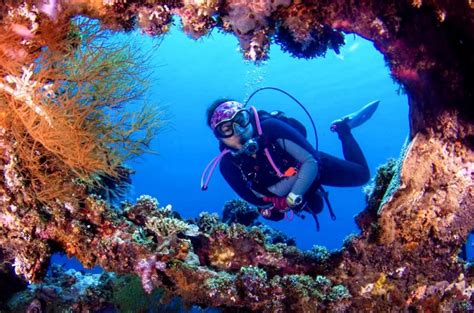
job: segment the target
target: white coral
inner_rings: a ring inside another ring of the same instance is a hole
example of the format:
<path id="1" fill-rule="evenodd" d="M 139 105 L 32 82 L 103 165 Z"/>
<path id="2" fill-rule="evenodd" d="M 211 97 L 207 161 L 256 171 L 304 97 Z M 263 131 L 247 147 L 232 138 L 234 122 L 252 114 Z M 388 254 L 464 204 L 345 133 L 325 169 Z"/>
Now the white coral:
<path id="1" fill-rule="evenodd" d="M 147 202 L 151 203 L 154 207 L 158 208 L 159 204 L 159 201 L 155 198 L 149 195 L 142 195 L 136 200 L 137 204 L 139 202 Z"/>
<path id="2" fill-rule="evenodd" d="M 457 289 L 468 299 L 470 299 L 474 292 L 474 285 L 471 285 L 466 281 L 463 273 L 461 273 L 458 278 L 458 281 L 451 284 L 446 288 L 446 291 L 449 291 L 453 289 Z"/>
<path id="3" fill-rule="evenodd" d="M 147 220 L 145 224 L 146 227 L 157 235 L 161 237 L 167 237 L 181 233 L 192 236 L 197 234 L 198 230 L 196 225 L 191 225 L 184 222 L 178 219 L 170 217 L 160 218 L 154 217 Z"/>
<path id="4" fill-rule="evenodd" d="M 23 4 L 9 11 L 8 10 L 8 15 L 13 18 L 17 17 L 21 17 L 27 19 L 30 23 L 29 27 L 27 27 L 30 32 L 34 34 L 38 29 L 39 25 L 37 21 L 39 13 L 38 9 L 34 5 L 30 5 L 26 3 L 23 3 Z"/>
<path id="5" fill-rule="evenodd" d="M 38 82 L 31 79 L 33 72 L 33 63 L 28 67 L 22 67 L 23 73 L 20 77 L 12 75 L 6 75 L 4 79 L 5 79 L 6 83 L 0 82 L 0 89 L 13 96 L 15 99 L 23 102 L 36 113 L 42 117 L 47 121 L 50 126 L 52 126 L 52 121 L 51 119 L 40 105 L 35 103 L 33 99 L 33 96 L 37 91 L 40 86 Z M 50 94 L 51 92 L 49 84 L 46 88 L 46 94 Z"/>
<path id="6" fill-rule="evenodd" d="M 19 174 L 16 170 L 17 158 L 13 153 L 12 149 L 6 141 L 4 137 L 6 130 L 0 127 L 0 149 L 3 149 L 4 159 L 5 160 L 4 165 L 0 167 L 0 169 L 3 173 L 7 187 L 14 192 L 18 192 L 18 188 L 22 186 L 21 178 Z"/>

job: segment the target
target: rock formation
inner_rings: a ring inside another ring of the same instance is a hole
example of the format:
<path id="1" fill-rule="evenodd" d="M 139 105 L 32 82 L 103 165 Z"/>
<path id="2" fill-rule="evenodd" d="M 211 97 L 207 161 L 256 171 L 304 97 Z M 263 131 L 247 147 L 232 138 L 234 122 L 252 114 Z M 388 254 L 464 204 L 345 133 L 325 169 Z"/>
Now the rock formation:
<path id="1" fill-rule="evenodd" d="M 474 226 L 473 184 L 474 172 L 473 81 L 474 69 L 474 4 L 470 1 L 417 0 L 397 1 L 241 1 L 200 1 L 80 0 L 40 1 L 4 1 L 0 13 L 4 43 L 0 41 L 0 56 L 26 67 L 32 60 L 27 57 L 38 49 L 52 43 L 44 29 L 52 30 L 51 23 L 68 24 L 71 17 L 80 14 L 100 19 L 104 27 L 126 31 L 136 27 L 153 36 L 165 35 L 174 14 L 181 18 L 183 30 L 193 38 L 204 36 L 213 28 L 232 33 L 238 38 L 244 57 L 258 62 L 268 56 L 271 38 L 295 57 L 309 58 L 323 55 L 328 48 L 338 51 L 344 33 L 355 33 L 371 41 L 384 56 L 392 74 L 408 94 L 410 109 L 410 137 L 400 159 L 379 171 L 379 185 L 374 186 L 367 209 L 356 218 L 363 233 L 347 240 L 342 250 L 331 254 L 321 249 L 305 252 L 284 244 L 272 244 L 259 228 L 222 224 L 213 216 L 204 214 L 194 221 L 185 222 L 147 197 L 118 211 L 109 208 L 105 202 L 90 196 L 72 204 L 64 201 L 45 203 L 35 198 L 39 191 L 21 179 L 29 175 L 17 155 L 16 129 L 6 122 L 0 125 L 0 156 L 2 171 L 0 182 L 0 242 L 5 260 L 12 260 L 16 273 L 31 282 L 43 280 L 51 253 L 59 250 L 76 257 L 86 266 L 100 265 L 107 271 L 138 274 L 146 291 L 159 287 L 187 302 L 230 309 L 245 309 L 270 312 L 306 312 L 326 310 L 379 311 L 416 309 L 434 311 L 473 311 L 474 274 L 471 266 L 458 258 L 459 251 Z M 30 98 L 14 93 L 12 77 L 21 76 L 11 64 L 4 62 L 0 64 L 0 104 L 10 101 L 28 105 Z M 35 113 L 44 118 L 43 112 L 37 109 Z"/>

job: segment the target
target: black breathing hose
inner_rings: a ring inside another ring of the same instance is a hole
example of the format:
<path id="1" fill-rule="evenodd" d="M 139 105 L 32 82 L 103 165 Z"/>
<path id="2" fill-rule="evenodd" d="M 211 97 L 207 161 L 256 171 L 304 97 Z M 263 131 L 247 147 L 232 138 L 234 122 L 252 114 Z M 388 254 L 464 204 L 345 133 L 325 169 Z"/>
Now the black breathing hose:
<path id="1" fill-rule="evenodd" d="M 318 139 L 316 127 L 314 122 L 310 114 L 303 104 L 290 94 L 287 92 L 279 88 L 273 87 L 261 87 L 254 91 L 245 102 L 243 106 L 247 106 L 248 103 L 254 95 L 263 90 L 273 90 L 278 91 L 286 95 L 292 99 L 294 101 L 302 108 L 309 118 L 314 132 L 315 138 L 315 150 L 318 151 Z"/>

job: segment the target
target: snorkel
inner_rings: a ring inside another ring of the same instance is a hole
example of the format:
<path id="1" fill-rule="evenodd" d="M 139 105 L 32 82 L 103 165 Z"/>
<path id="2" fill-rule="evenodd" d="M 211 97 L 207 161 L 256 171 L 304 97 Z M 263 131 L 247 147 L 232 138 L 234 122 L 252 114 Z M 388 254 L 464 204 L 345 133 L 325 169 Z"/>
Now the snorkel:
<path id="1" fill-rule="evenodd" d="M 241 127 L 235 124 L 234 130 L 236 134 L 240 136 L 240 140 L 241 148 L 236 151 L 231 151 L 234 156 L 244 155 L 243 154 L 251 156 L 257 153 L 259 149 L 258 137 L 253 137 L 254 133 L 254 128 L 251 122 L 245 127 Z"/>
<path id="2" fill-rule="evenodd" d="M 248 155 L 252 155 L 256 154 L 259 149 L 258 141 L 257 138 L 251 138 L 247 140 L 246 141 L 242 146 L 242 148 L 235 152 L 233 152 L 233 155 L 236 156 L 244 154 Z"/>
<path id="3" fill-rule="evenodd" d="M 250 147 L 252 146 L 257 142 L 256 138 L 253 138 L 254 130 L 254 128 L 251 123 L 245 127 L 241 127 L 238 125 L 234 125 L 234 131 L 236 135 L 240 136 L 240 143 L 242 146 L 239 150 L 235 152 L 239 154 L 246 153 L 248 154 L 252 150 L 254 150 Z M 241 151 L 241 150 L 245 150 L 246 151 Z M 255 150 L 254 153 L 256 152 Z"/>

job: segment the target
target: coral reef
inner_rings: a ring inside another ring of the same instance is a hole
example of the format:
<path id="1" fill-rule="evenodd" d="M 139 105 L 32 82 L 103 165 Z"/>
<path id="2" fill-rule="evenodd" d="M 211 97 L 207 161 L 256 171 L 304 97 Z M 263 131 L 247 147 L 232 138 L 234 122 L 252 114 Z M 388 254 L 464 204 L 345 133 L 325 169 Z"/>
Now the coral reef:
<path id="1" fill-rule="evenodd" d="M 13 265 L 17 274 L 22 275 L 29 281 L 36 281 L 38 274 L 43 277 L 49 255 L 58 248 L 53 238 L 58 235 L 73 238 L 81 227 L 92 228 L 82 219 L 70 220 L 76 213 L 83 214 L 95 224 L 101 224 L 100 233 L 110 233 L 113 228 L 112 222 L 102 223 L 101 208 L 106 205 L 93 197 L 88 200 L 90 189 L 111 191 L 110 180 L 119 181 L 125 179 L 125 169 L 121 164 L 131 156 L 143 154 L 159 125 L 155 110 L 144 108 L 137 113 L 128 113 L 121 109 L 123 105 L 141 95 L 145 91 L 141 65 L 145 60 L 131 48 L 106 42 L 106 31 L 90 20 L 64 18 L 57 20 L 43 16 L 42 10 L 31 3 L 26 2 L 16 6 L 10 6 L 0 22 L 0 108 L 0 164 L 2 171 L 0 179 L 0 243 L 5 253 L 14 259 Z M 70 254 L 75 254 L 74 240 L 60 243 L 60 249 Z M 57 233 L 55 227 L 70 225 Z"/>
<path id="2" fill-rule="evenodd" d="M 223 210 L 223 219 L 222 217 L 223 222 L 230 224 L 233 223 L 238 223 L 247 226 L 254 225 L 256 224 L 256 220 L 260 215 L 256 207 L 251 207 L 248 203 L 242 200 L 236 199 L 238 200 L 232 200 L 225 203 Z"/>
<path id="3" fill-rule="evenodd" d="M 473 80 L 472 73 L 468 70 L 474 63 L 472 53 L 473 42 L 470 30 L 473 26 L 472 5 L 469 1 L 453 4 L 438 0 L 420 1 L 389 1 L 382 5 L 375 1 L 348 4 L 342 1 L 329 1 L 308 2 L 283 0 L 273 1 L 262 0 L 249 2 L 240 0 L 218 1 L 213 0 L 203 1 L 185 0 L 141 1 L 131 0 L 109 1 L 67 0 L 58 5 L 55 12 L 58 16 L 68 16 L 82 14 L 100 19 L 107 28 L 130 30 L 136 25 L 150 35 L 162 35 L 169 29 L 173 15 L 180 17 L 183 30 L 194 39 L 208 34 L 213 28 L 232 33 L 238 38 L 244 57 L 256 61 L 268 58 L 269 43 L 273 41 L 294 56 L 307 58 L 324 55 L 327 49 L 333 49 L 337 54 L 343 42 L 343 33 L 356 33 L 374 42 L 375 46 L 384 54 L 394 78 L 401 83 L 410 95 L 413 134 L 428 127 L 436 127 L 438 114 L 447 109 L 454 113 L 456 109 L 468 113 L 467 104 L 474 102 L 469 82 Z M 39 26 L 37 18 L 23 17 L 28 23 L 14 23 L 16 33 L 30 38 Z M 9 54 L 24 55 L 26 50 L 12 46 L 4 50 Z M 5 8 L 3 16 L 8 15 Z M 461 116 L 464 121 L 468 116 Z"/>
<path id="4" fill-rule="evenodd" d="M 453 3 L 439 0 L 415 1 L 320 1 L 314 2 L 282 1 L 155 1 L 115 0 L 7 1 L 0 8 L 0 166 L 0 244 L 4 260 L 9 261 L 18 275 L 31 282 L 44 280 L 51 253 L 61 251 L 76 257 L 88 268 L 98 264 L 108 271 L 137 274 L 146 292 L 160 287 L 166 295 L 178 295 L 186 302 L 237 310 L 242 309 L 267 312 L 362 311 L 471 311 L 474 300 L 474 269 L 457 256 L 474 224 L 473 188 L 474 134 L 472 107 L 474 5 L 469 1 Z M 410 137 L 396 168 L 392 164 L 380 170 L 366 211 L 357 220 L 363 232 L 347 239 L 342 250 L 331 253 L 317 246 L 307 253 L 282 243 L 272 243 L 260 227 L 221 223 L 215 215 L 202 214 L 196 222 L 184 221 L 168 207 L 160 208 L 156 200 L 145 197 L 114 211 L 104 200 L 90 195 L 87 186 L 93 185 L 101 172 L 116 178 L 116 169 L 129 153 L 142 153 L 150 136 L 136 142 L 129 142 L 133 130 L 144 130 L 152 115 L 145 110 L 140 123 L 131 129 L 108 123 L 107 113 L 114 113 L 141 88 L 124 80 L 112 91 L 103 85 L 137 68 L 123 50 L 94 43 L 98 27 L 76 24 L 72 18 L 78 14 L 100 19 L 102 27 L 114 30 L 131 30 L 136 25 L 153 36 L 167 32 L 173 14 L 181 16 L 183 30 L 193 38 L 205 35 L 213 28 L 234 33 L 246 58 L 257 61 L 266 58 L 272 39 L 297 58 L 323 55 L 328 47 L 338 51 L 343 39 L 341 32 L 356 33 L 372 41 L 384 56 L 393 76 L 407 92 L 410 108 Z M 30 310 L 37 310 L 42 304 L 32 300 Z"/>
<path id="5" fill-rule="evenodd" d="M 152 310 L 154 312 L 179 312 L 183 305 L 179 299 L 172 299 L 167 303 L 159 303 L 168 300 L 163 298 L 163 290 L 155 289 L 152 294 L 147 294 L 143 289 L 139 279 L 135 276 L 127 275 L 118 275 L 110 273 L 94 274 L 86 274 L 72 269 L 66 270 L 58 265 L 53 265 L 42 283 L 31 285 L 25 290 L 16 294 L 6 305 L 4 309 L 15 312 L 62 312 L 66 311 L 71 312 L 101 311 L 114 312 L 143 312 Z M 37 311 L 32 310 L 34 307 Z"/>
<path id="6" fill-rule="evenodd" d="M 283 243 L 292 246 L 296 245 L 294 238 L 289 238 L 287 235 L 280 231 L 267 226 L 259 222 L 257 219 L 259 215 L 257 208 L 251 206 L 243 200 L 238 199 L 236 200 L 231 200 L 226 202 L 223 209 L 223 213 L 222 222 L 229 225 L 236 223 L 249 227 L 246 229 L 251 229 L 251 227 L 256 227 L 264 235 L 266 244 L 274 244 Z M 199 227 L 200 231 L 210 235 L 215 228 L 220 227 L 219 218 L 217 214 L 210 214 L 206 212 L 202 212 L 196 222 Z"/>
<path id="7" fill-rule="evenodd" d="M 276 29 L 275 42 L 281 46 L 284 51 L 289 53 L 295 57 L 308 59 L 319 56 L 324 56 L 328 48 L 332 48 L 339 55 L 339 49 L 344 43 L 344 37 L 342 33 L 333 29 L 327 25 L 322 24 L 320 20 L 314 18 L 316 8 L 308 3 L 299 3 L 295 2 L 286 10 L 281 10 L 278 19 L 282 20 L 282 24 Z"/>
<path id="8" fill-rule="evenodd" d="M 35 284 L 28 286 L 28 289 L 15 295 L 8 303 L 9 309 L 13 311 L 30 312 L 43 312 L 47 307 L 49 311 L 64 311 L 69 309 L 76 312 L 91 310 L 98 310 L 107 308 L 110 304 L 103 300 L 110 298 L 113 290 L 115 275 L 110 273 L 94 274 L 83 274 L 72 269 L 65 271 L 58 265 L 52 265 L 48 274 L 42 284 Z M 38 308 L 38 311 L 31 310 L 33 306 Z"/>
<path id="9" fill-rule="evenodd" d="M 29 191 L 23 197 L 33 196 L 45 205 L 59 201 L 77 207 L 85 186 L 111 189 L 106 185 L 113 179 L 125 177 L 123 163 L 132 156 L 143 154 L 158 126 L 155 111 L 147 108 L 136 114 L 130 114 L 120 108 L 123 104 L 136 98 L 144 92 L 144 81 L 140 76 L 143 69 L 140 65 L 144 60 L 131 49 L 104 42 L 105 31 L 101 31 L 96 23 L 82 19 L 68 20 L 53 26 L 49 20 L 41 22 L 38 10 L 25 4 L 20 11 L 12 9 L 0 25 L 2 31 L 0 41 L 9 47 L 0 48 L 0 105 L 2 112 L 0 119 L 1 144 L 6 183 L 12 194 L 3 200 L 7 204 L 20 201 L 18 188 L 25 187 Z M 25 26 L 24 17 L 26 13 L 34 25 L 29 28 L 28 41 L 10 29 L 12 24 Z M 36 35 L 42 24 L 45 35 Z M 25 56 L 11 55 L 12 49 Z"/>

